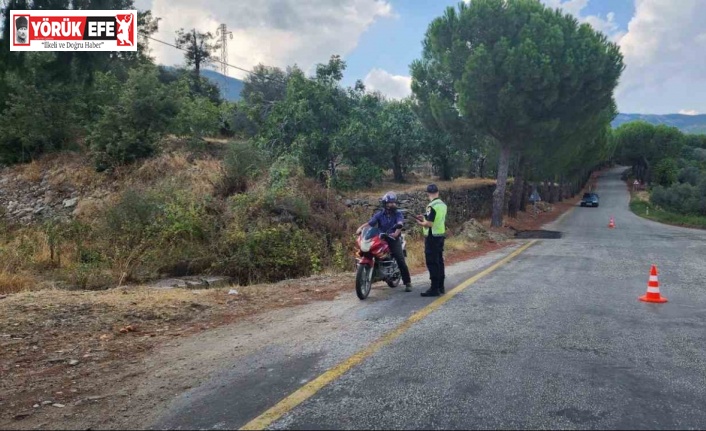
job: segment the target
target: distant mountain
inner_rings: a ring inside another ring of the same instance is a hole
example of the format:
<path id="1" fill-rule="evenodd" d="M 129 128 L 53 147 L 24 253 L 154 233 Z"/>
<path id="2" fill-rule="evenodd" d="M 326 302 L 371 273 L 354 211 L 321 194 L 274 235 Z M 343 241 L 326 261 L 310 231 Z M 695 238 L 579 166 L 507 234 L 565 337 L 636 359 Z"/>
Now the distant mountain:
<path id="1" fill-rule="evenodd" d="M 671 114 L 664 115 L 644 114 L 619 114 L 612 123 L 613 128 L 629 122 L 638 121 L 644 121 L 656 125 L 662 124 L 679 128 L 682 132 L 692 134 L 706 134 L 706 115 L 693 115 Z"/>
<path id="2" fill-rule="evenodd" d="M 202 76 L 208 79 L 219 87 L 223 98 L 231 102 L 240 100 L 240 94 L 244 84 L 242 80 L 222 75 L 222 74 L 212 70 L 202 70 L 201 72 Z"/>

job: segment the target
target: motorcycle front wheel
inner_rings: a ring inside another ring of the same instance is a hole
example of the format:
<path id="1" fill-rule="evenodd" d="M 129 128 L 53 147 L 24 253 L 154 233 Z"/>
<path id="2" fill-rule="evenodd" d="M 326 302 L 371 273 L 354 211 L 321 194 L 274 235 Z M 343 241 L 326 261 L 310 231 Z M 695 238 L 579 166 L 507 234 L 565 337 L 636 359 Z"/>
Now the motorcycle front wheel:
<path id="1" fill-rule="evenodd" d="M 359 299 L 363 300 L 367 298 L 370 292 L 372 283 L 372 274 L 373 268 L 367 265 L 359 265 L 357 269 L 356 276 L 356 293 Z"/>

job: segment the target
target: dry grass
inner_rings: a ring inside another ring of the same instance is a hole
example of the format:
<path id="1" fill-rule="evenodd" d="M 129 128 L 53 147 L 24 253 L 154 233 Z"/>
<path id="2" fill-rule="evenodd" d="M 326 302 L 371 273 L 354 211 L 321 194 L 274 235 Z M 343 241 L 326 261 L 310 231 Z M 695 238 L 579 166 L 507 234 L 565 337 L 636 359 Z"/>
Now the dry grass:
<path id="1" fill-rule="evenodd" d="M 176 152 L 161 155 L 147 160 L 141 163 L 134 173 L 125 178 L 130 178 L 129 182 L 137 186 L 143 187 L 157 184 L 167 179 L 182 184 L 197 195 L 208 195 L 213 194 L 213 184 L 216 183 L 221 174 L 221 161 L 214 158 L 192 160 L 186 152 Z"/>
<path id="2" fill-rule="evenodd" d="M 53 161 L 47 158 L 45 162 L 50 163 L 48 178 L 50 184 L 55 187 L 62 186 L 68 186 L 78 190 L 92 190 L 100 186 L 105 184 L 105 175 L 97 172 L 89 159 L 85 155 L 77 153 L 59 153 Z"/>
<path id="3" fill-rule="evenodd" d="M 650 195 L 648 191 L 639 191 L 633 193 L 633 199 L 644 202 L 650 202 Z"/>
<path id="4" fill-rule="evenodd" d="M 411 269 L 425 269 L 424 239 L 420 237 L 407 239 L 407 257 L 406 261 Z M 478 250 L 482 245 L 461 236 L 448 236 L 445 241 L 445 253 L 450 255 Z"/>
<path id="5" fill-rule="evenodd" d="M 16 166 L 12 168 L 20 179 L 33 183 L 39 183 L 45 175 L 51 186 L 56 187 L 66 186 L 78 189 L 94 188 L 104 182 L 103 176 L 94 170 L 88 156 L 82 153 L 68 151 L 57 153 L 44 155 L 35 160 L 30 163 Z"/>
<path id="6" fill-rule="evenodd" d="M 445 242 L 445 251 L 450 252 L 463 252 L 476 249 L 478 248 L 478 243 L 471 241 L 460 236 L 452 236 L 447 238 Z"/>
<path id="7" fill-rule="evenodd" d="M 10 272 L 4 271 L 0 271 L 0 295 L 4 295 L 33 290 L 40 286 L 40 280 L 35 276 L 30 274 L 13 272 L 13 273 Z"/>
<path id="8" fill-rule="evenodd" d="M 21 165 L 17 168 L 17 175 L 19 179 L 32 183 L 39 183 L 42 179 L 44 171 L 41 161 L 34 160 L 27 164 Z"/>
<path id="9" fill-rule="evenodd" d="M 407 251 L 407 255 L 406 262 L 410 268 L 419 267 L 423 267 L 425 264 L 424 248 L 424 244 L 423 239 L 419 238 L 412 239 L 408 239 L 406 245 Z"/>
<path id="10" fill-rule="evenodd" d="M 142 184 L 152 184 L 168 176 L 188 169 L 191 165 L 187 159 L 186 154 L 176 153 L 164 154 L 146 160 L 140 163 L 139 167 L 132 173 L 131 178 L 134 182 Z"/>
<path id="11" fill-rule="evenodd" d="M 420 177 L 409 183 L 402 184 L 384 180 L 382 185 L 363 191 L 356 192 L 353 197 L 360 198 L 364 198 L 373 196 L 378 197 L 388 191 L 392 190 L 398 193 L 406 193 L 416 191 L 423 191 L 428 184 L 432 183 L 437 184 L 440 190 L 444 190 L 464 188 L 481 187 L 487 185 L 492 185 L 497 182 L 492 179 L 470 178 L 460 178 L 449 181 L 440 181 L 430 178 L 426 178 Z"/>

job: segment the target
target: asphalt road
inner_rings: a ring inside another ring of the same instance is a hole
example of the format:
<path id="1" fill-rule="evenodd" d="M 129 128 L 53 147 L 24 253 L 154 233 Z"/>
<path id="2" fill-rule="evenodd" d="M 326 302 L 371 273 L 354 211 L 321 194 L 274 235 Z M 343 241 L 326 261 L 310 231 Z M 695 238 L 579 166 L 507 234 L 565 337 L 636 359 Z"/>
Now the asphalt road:
<path id="1" fill-rule="evenodd" d="M 644 429 L 685 429 L 706 427 L 706 232 L 666 226 L 630 214 L 626 187 L 616 169 L 599 180 L 600 208 L 578 208 L 549 229 L 563 231 L 563 238 L 540 241 L 506 265 L 470 286 L 389 344 L 274 422 L 273 429 Z M 349 298 L 331 306 L 337 324 L 302 343 L 281 343 L 269 346 L 180 397 L 152 428 L 211 429 L 240 427 L 310 380 L 395 327 L 416 310 L 431 302 L 414 294 L 375 289 L 369 302 L 356 302 Z M 665 304 L 647 304 L 636 299 L 645 293 L 651 264 L 657 265 L 662 294 L 670 300 Z M 499 258 L 497 254 L 452 268 L 449 285 L 456 285 Z M 615 216 L 616 229 L 607 229 L 610 216 Z"/>

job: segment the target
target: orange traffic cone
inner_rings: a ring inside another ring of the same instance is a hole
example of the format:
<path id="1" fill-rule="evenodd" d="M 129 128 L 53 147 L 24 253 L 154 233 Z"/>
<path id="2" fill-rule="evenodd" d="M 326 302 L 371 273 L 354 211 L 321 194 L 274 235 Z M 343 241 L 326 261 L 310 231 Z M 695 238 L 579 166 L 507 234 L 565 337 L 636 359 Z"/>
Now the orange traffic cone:
<path id="1" fill-rule="evenodd" d="M 611 216 L 608 226 L 611 230 L 612 229 L 616 227 L 614 219 L 615 218 Z"/>
<path id="2" fill-rule="evenodd" d="M 656 266 L 652 264 L 650 276 L 648 284 L 647 293 L 643 296 L 639 297 L 639 300 L 646 302 L 660 303 L 664 303 L 668 302 L 667 298 L 661 296 L 659 290 L 659 286 L 657 270 Z"/>

